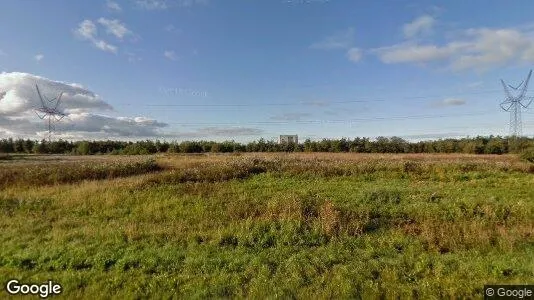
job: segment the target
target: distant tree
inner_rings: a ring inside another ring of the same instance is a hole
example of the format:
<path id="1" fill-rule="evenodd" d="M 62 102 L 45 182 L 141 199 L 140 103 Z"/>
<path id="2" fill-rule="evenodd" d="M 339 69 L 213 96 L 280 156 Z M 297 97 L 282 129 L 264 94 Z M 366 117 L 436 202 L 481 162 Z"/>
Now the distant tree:
<path id="1" fill-rule="evenodd" d="M 89 142 L 85 141 L 81 141 L 83 142 L 79 142 L 76 148 L 76 153 L 80 155 L 87 155 L 91 154 L 90 151 L 90 147 Z"/>
<path id="2" fill-rule="evenodd" d="M 39 142 L 35 143 L 33 148 L 32 151 L 33 153 L 38 154 L 44 154 L 48 152 L 46 141 L 44 139 Z"/>

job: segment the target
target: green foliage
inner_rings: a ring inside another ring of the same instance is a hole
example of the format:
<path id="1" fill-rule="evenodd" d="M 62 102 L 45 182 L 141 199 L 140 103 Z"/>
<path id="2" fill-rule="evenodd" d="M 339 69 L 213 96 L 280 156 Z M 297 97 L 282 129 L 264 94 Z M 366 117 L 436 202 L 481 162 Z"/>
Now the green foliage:
<path id="1" fill-rule="evenodd" d="M 79 143 L 77 147 L 76 153 L 80 155 L 86 155 L 90 154 L 90 147 L 89 142 L 85 141 L 83 141 Z"/>
<path id="2" fill-rule="evenodd" d="M 449 139 L 429 141 L 409 142 L 397 137 L 378 137 L 375 141 L 367 138 L 355 138 L 351 140 L 344 138 L 338 140 L 326 139 L 319 141 L 306 140 L 301 144 L 292 143 L 280 144 L 262 139 L 245 144 L 238 143 L 234 141 L 215 142 L 211 141 L 184 141 L 180 142 L 142 141 L 132 142 L 110 141 L 81 141 L 77 142 L 59 141 L 48 142 L 44 140 L 38 142 L 27 140 L 0 139 L 0 153 L 73 154 L 109 154 L 142 155 L 158 153 L 203 153 L 214 152 L 221 153 L 244 152 L 345 152 L 368 153 L 458 153 L 481 154 L 495 154 L 518 153 L 534 143 L 534 139 L 524 138 L 507 138 L 491 136 L 459 139 Z"/>
<path id="3" fill-rule="evenodd" d="M 524 160 L 528 161 L 532 163 L 534 163 L 534 147 L 524 149 L 520 155 L 520 157 Z"/>

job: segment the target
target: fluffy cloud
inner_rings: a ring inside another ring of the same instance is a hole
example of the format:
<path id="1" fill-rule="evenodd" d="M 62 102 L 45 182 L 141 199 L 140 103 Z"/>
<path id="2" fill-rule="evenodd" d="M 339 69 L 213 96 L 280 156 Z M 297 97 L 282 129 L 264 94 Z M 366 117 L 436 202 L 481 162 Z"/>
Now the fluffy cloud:
<path id="1" fill-rule="evenodd" d="M 167 124 L 158 122 L 158 121 L 141 117 L 130 118 L 126 117 L 112 117 L 103 115 L 87 113 L 80 113 L 76 114 L 70 114 L 64 125 L 69 131 L 77 132 L 100 133 L 108 137 L 150 137 L 162 135 L 163 134 L 157 130 L 167 126 Z"/>
<path id="2" fill-rule="evenodd" d="M 81 39 L 90 41 L 94 46 L 103 51 L 112 53 L 116 54 L 118 49 L 116 46 L 110 44 L 103 40 L 97 38 L 98 33 L 96 25 L 90 20 L 85 20 L 80 22 L 77 29 L 74 30 L 74 33 Z"/>
<path id="3" fill-rule="evenodd" d="M 163 52 L 164 57 L 165 57 L 170 60 L 175 61 L 179 58 L 177 56 L 175 52 L 176 51 L 167 50 Z"/>
<path id="4" fill-rule="evenodd" d="M 352 48 L 347 51 L 347 53 L 348 59 L 351 61 L 356 62 L 360 61 L 363 55 L 362 50 L 358 48 Z"/>
<path id="5" fill-rule="evenodd" d="M 406 44 L 402 44 L 374 49 L 373 52 L 377 53 L 382 62 L 387 63 L 425 62 L 449 58 L 454 53 L 454 49 L 447 47 L 440 47 L 433 45 L 422 45 L 407 43 Z"/>
<path id="6" fill-rule="evenodd" d="M 111 106 L 102 100 L 98 95 L 78 84 L 55 81 L 42 77 L 25 73 L 0 73 L 0 131 L 10 132 L 12 135 L 28 137 L 42 136 L 44 127 L 38 118 L 33 114 L 33 109 L 42 106 L 34 84 L 38 85 L 44 97 L 53 98 L 63 91 L 62 101 L 59 106 L 59 110 L 67 114 L 66 118 L 56 125 L 56 129 L 61 132 L 61 137 L 80 138 L 147 137 L 162 136 L 160 130 L 168 125 L 145 117 L 115 117 L 92 113 L 95 110 L 99 111 L 112 110 Z"/>
<path id="7" fill-rule="evenodd" d="M 168 128 L 168 124 L 144 117 L 119 117 L 102 114 L 98 112 L 109 111 L 114 109 L 96 94 L 79 84 L 55 81 L 42 77 L 25 73 L 0 73 L 0 133 L 6 136 L 35 139 L 41 139 L 47 137 L 46 126 L 34 113 L 34 109 L 42 106 L 34 85 L 37 84 L 43 96 L 49 99 L 56 97 L 59 93 L 63 92 L 62 100 L 58 109 L 67 115 L 62 121 L 54 124 L 54 137 L 65 139 L 110 139 L 125 140 L 155 138 L 182 139 L 251 136 L 261 135 L 264 131 L 258 128 L 236 127 L 205 127 L 188 131 L 176 132 L 163 131 Z"/>
<path id="8" fill-rule="evenodd" d="M 66 110 L 71 109 L 82 109 L 86 111 L 95 109 L 106 110 L 112 110 L 111 106 L 105 102 L 97 95 L 79 85 L 51 80 L 46 78 L 30 74 L 17 72 L 9 73 L 0 73 L 0 89 L 4 94 L 0 101 L 0 114 L 9 115 L 19 115 L 32 110 L 33 108 L 41 106 L 40 100 L 37 94 L 35 85 L 37 84 L 44 96 L 51 99 L 59 95 L 60 92 L 63 92 L 61 107 Z"/>
<path id="9" fill-rule="evenodd" d="M 462 31 L 453 38 L 443 44 L 431 43 L 422 44 L 410 39 L 395 45 L 372 49 L 371 52 L 376 54 L 382 62 L 390 64 L 397 63 L 419 63 L 441 62 L 446 64 L 450 70 L 464 70 L 468 69 L 483 70 L 508 64 L 534 63 L 534 30 L 530 28 L 502 28 L 498 29 L 482 28 L 470 28 Z M 434 21 L 422 17 L 404 27 L 404 32 L 407 37 L 413 37 L 419 33 L 429 31 Z"/>
<path id="10" fill-rule="evenodd" d="M 122 10 L 122 9 L 118 3 L 113 1 L 107 1 L 106 4 L 107 9 L 112 12 L 121 12 Z"/>
<path id="11" fill-rule="evenodd" d="M 133 33 L 122 23 L 118 20 L 116 19 L 112 20 L 104 18 L 99 18 L 97 22 L 100 24 L 105 27 L 106 33 L 114 35 L 116 37 L 121 40 L 127 35 L 132 35 Z"/>
<path id="12" fill-rule="evenodd" d="M 349 28 L 345 31 L 336 33 L 331 36 L 327 37 L 320 41 L 312 44 L 309 48 L 316 49 L 328 50 L 337 49 L 346 49 L 351 47 L 354 42 L 354 28 Z"/>
<path id="13" fill-rule="evenodd" d="M 413 21 L 404 25 L 403 30 L 405 37 L 410 38 L 416 37 L 417 35 L 430 33 L 435 23 L 435 19 L 428 15 L 424 15 L 417 18 Z"/>
<path id="14" fill-rule="evenodd" d="M 314 43 L 309 47 L 312 49 L 327 50 L 344 49 L 348 50 L 346 54 L 348 59 L 353 62 L 357 62 L 360 61 L 363 55 L 363 52 L 360 48 L 352 47 L 354 43 L 354 28 L 348 28 L 347 30 L 340 32 L 334 34 L 318 42 Z"/>
<path id="15" fill-rule="evenodd" d="M 140 8 L 148 10 L 164 10 L 168 8 L 167 1 L 161 0 L 136 0 L 136 5 Z"/>
<path id="16" fill-rule="evenodd" d="M 209 3 L 209 0 L 136 0 L 135 3 L 137 7 L 142 9 L 149 10 L 165 10 L 174 7 L 190 7 L 197 4 L 201 5 L 205 5 Z"/>

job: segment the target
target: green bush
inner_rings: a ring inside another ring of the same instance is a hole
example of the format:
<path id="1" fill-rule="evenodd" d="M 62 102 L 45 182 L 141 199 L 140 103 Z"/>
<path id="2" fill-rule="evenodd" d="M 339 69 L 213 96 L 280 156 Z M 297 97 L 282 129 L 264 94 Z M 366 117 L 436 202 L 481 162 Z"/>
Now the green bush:
<path id="1" fill-rule="evenodd" d="M 534 163 L 534 147 L 531 147 L 527 149 L 523 151 L 522 150 L 521 156 L 520 154 L 521 159 L 525 160 L 529 162 Z"/>

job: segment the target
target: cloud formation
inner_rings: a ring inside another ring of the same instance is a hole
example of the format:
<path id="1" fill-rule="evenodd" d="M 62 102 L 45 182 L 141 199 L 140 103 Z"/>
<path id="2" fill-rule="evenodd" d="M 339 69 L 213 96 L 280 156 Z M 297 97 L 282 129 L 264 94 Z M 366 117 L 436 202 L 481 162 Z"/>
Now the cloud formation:
<path id="1" fill-rule="evenodd" d="M 359 62 L 363 56 L 363 52 L 360 48 L 353 47 L 354 43 L 354 36 L 355 30 L 351 27 L 346 30 L 338 32 L 318 42 L 314 43 L 310 46 L 311 49 L 324 50 L 346 50 L 346 54 L 348 59 L 353 62 Z"/>
<path id="2" fill-rule="evenodd" d="M 312 44 L 309 48 L 316 49 L 326 50 L 339 49 L 344 49 L 348 48 L 352 46 L 354 42 L 354 28 L 348 28 L 346 31 L 338 32 L 328 37 L 327 37 L 320 41 Z"/>
<path id="3" fill-rule="evenodd" d="M 135 0 L 136 7 L 146 10 L 166 10 L 175 7 L 190 7 L 194 5 L 205 5 L 209 3 L 209 0 Z"/>
<path id="4" fill-rule="evenodd" d="M 44 57 L 44 55 L 42 54 L 38 54 L 34 56 L 34 58 L 37 62 L 41 61 Z"/>
<path id="5" fill-rule="evenodd" d="M 347 51 L 347 56 L 350 61 L 356 62 L 360 61 L 363 55 L 363 53 L 361 49 L 357 48 L 352 48 Z"/>
<path id="6" fill-rule="evenodd" d="M 119 48 L 105 41 L 97 38 L 97 34 L 98 34 L 96 25 L 90 20 L 85 20 L 80 22 L 77 29 L 74 30 L 75 35 L 84 40 L 90 41 L 95 47 L 103 51 L 112 53 L 116 54 Z"/>
<path id="7" fill-rule="evenodd" d="M 403 30 L 404 36 L 407 38 L 412 38 L 424 34 L 429 34 L 432 30 L 435 23 L 435 19 L 431 16 L 427 15 L 424 15 L 417 18 L 411 22 L 404 25 Z"/>
<path id="8" fill-rule="evenodd" d="M 176 51 L 169 50 L 167 50 L 163 52 L 164 57 L 165 57 L 170 60 L 175 61 L 179 58 L 177 56 L 175 52 Z"/>
<path id="9" fill-rule="evenodd" d="M 133 33 L 122 23 L 119 20 L 115 19 L 112 20 L 104 18 L 99 18 L 97 22 L 103 26 L 108 34 L 111 34 L 121 40 L 127 35 L 132 35 Z"/>
<path id="10" fill-rule="evenodd" d="M 35 87 L 36 83 L 44 97 L 53 98 L 63 92 L 59 109 L 68 115 L 56 127 L 64 138 L 68 137 L 77 138 L 150 137 L 162 135 L 161 129 L 167 127 L 167 124 L 143 117 L 114 117 L 101 114 L 95 114 L 94 111 L 109 111 L 113 110 L 112 106 L 102 100 L 98 95 L 79 84 L 55 81 L 42 77 L 25 73 L 0 73 L 0 131 L 4 131 L 16 136 L 33 137 L 42 135 L 45 129 L 41 121 L 35 116 L 33 109 L 42 106 Z"/>
<path id="11" fill-rule="evenodd" d="M 164 10 L 168 8 L 167 1 L 161 0 L 136 0 L 135 2 L 137 6 L 137 7 L 148 10 Z"/>
<path id="12" fill-rule="evenodd" d="M 402 27 L 407 40 L 397 44 L 371 49 L 370 52 L 376 54 L 381 61 L 386 64 L 413 63 L 417 64 L 440 63 L 445 65 L 448 69 L 456 71 L 463 70 L 476 70 L 481 71 L 509 64 L 522 64 L 534 62 L 534 28 L 530 27 L 516 28 L 471 28 L 463 30 L 444 43 L 421 43 L 413 39 L 419 35 L 430 32 L 435 21 L 431 16 L 423 16 Z"/>
<path id="13" fill-rule="evenodd" d="M 434 102 L 433 105 L 435 107 L 439 107 L 458 106 L 464 105 L 467 103 L 464 99 L 454 98 L 447 98 L 442 100 Z"/>
<path id="14" fill-rule="evenodd" d="M 121 12 L 122 10 L 122 9 L 118 3 L 113 1 L 109 1 L 109 0 L 106 3 L 106 7 L 109 11 L 114 12 Z"/>

